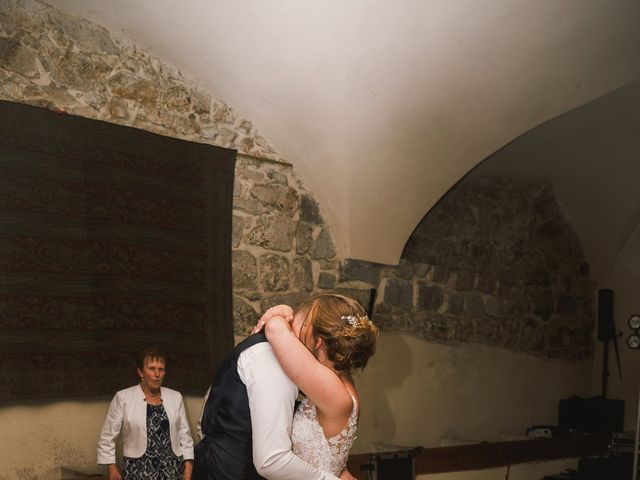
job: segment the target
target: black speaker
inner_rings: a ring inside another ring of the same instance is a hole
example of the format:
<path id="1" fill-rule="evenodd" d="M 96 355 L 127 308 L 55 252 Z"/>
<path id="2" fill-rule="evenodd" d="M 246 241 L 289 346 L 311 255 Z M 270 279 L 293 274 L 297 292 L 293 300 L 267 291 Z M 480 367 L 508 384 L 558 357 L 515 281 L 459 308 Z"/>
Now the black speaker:
<path id="1" fill-rule="evenodd" d="M 598 325 L 597 332 L 598 340 L 603 341 L 613 340 L 615 332 L 613 316 L 614 300 L 614 292 L 610 289 L 600 289 L 598 292 Z"/>
<path id="2" fill-rule="evenodd" d="M 560 400 L 559 405 L 558 425 L 564 428 L 568 428 L 587 433 L 612 432 L 623 432 L 625 403 L 624 400 L 614 399 L 605 399 L 603 404 L 602 396 L 596 396 L 588 398 L 583 398 L 576 396 L 572 396 L 569 398 Z"/>
<path id="3" fill-rule="evenodd" d="M 633 466 L 633 454 L 626 454 L 624 455 L 610 455 L 609 457 L 589 458 L 580 458 L 578 463 L 579 477 L 582 480 L 628 480 L 632 478 Z"/>
<path id="4" fill-rule="evenodd" d="M 398 451 L 400 452 L 375 454 L 372 459 L 372 463 L 374 467 L 370 470 L 369 479 L 372 480 L 415 480 L 416 476 L 414 459 L 415 451 Z"/>

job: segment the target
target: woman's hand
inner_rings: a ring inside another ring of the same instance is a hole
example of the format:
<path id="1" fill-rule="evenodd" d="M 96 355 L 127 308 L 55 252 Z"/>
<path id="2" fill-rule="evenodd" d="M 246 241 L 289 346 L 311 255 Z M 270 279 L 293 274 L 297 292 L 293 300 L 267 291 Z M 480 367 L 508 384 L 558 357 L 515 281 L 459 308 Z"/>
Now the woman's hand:
<path id="1" fill-rule="evenodd" d="M 184 467 L 183 480 L 191 480 L 193 464 L 194 463 L 190 460 L 185 460 L 184 463 Z"/>
<path id="2" fill-rule="evenodd" d="M 274 335 L 281 335 L 285 333 L 292 334 L 292 329 L 291 322 L 284 317 L 280 316 L 273 316 L 264 327 L 264 332 L 267 339 L 270 343 L 273 341 Z"/>
<path id="3" fill-rule="evenodd" d="M 119 470 L 116 465 L 117 464 L 109 464 L 108 467 L 108 480 L 122 480 L 120 471 Z"/>
<path id="4" fill-rule="evenodd" d="M 341 479 L 339 480 L 357 480 L 357 478 L 351 475 L 351 474 L 346 467 L 342 472 L 339 478 Z"/>
<path id="5" fill-rule="evenodd" d="M 282 304 L 284 305 L 279 305 L 269 308 L 262 316 L 252 331 L 252 335 L 253 334 L 260 332 L 265 325 L 266 325 L 268 321 L 275 317 L 281 317 L 290 322 L 293 320 L 294 312 L 290 306 Z"/>

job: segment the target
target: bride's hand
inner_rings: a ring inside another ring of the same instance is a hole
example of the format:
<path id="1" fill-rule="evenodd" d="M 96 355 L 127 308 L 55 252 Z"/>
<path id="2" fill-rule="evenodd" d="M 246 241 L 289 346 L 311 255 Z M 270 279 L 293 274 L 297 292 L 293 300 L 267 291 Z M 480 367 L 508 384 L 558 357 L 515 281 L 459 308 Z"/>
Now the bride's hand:
<path id="1" fill-rule="evenodd" d="M 108 480 L 122 480 L 121 474 L 119 470 L 116 465 L 117 464 L 112 464 L 108 465 Z"/>
<path id="2" fill-rule="evenodd" d="M 275 317 L 281 317 L 290 322 L 293 320 L 294 312 L 290 306 L 282 304 L 284 305 L 279 305 L 269 308 L 262 316 L 252 331 L 252 335 L 261 331 L 268 321 Z"/>
<path id="3" fill-rule="evenodd" d="M 346 467 L 341 474 L 339 478 L 341 480 L 357 480 L 357 478 L 353 476 L 352 475 L 348 470 Z"/>

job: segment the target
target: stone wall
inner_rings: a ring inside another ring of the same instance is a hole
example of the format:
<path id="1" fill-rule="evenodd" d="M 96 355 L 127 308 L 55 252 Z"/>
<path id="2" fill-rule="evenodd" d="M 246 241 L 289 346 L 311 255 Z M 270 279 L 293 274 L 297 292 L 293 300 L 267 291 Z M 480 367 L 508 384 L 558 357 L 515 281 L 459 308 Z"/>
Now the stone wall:
<path id="1" fill-rule="evenodd" d="M 337 279 L 339 262 L 331 236 L 320 213 L 318 203 L 297 184 L 290 166 L 243 158 L 238 163 L 236 171 L 236 186 L 234 191 L 233 244 L 232 270 L 233 276 L 235 333 L 239 336 L 244 335 L 256 324 L 259 312 L 279 303 L 295 305 L 312 293 L 326 289 L 344 291 L 364 301 L 368 301 L 369 290 L 346 290 L 337 287 Z"/>
<path id="2" fill-rule="evenodd" d="M 549 183 L 529 184 L 506 179 L 470 178 L 460 182 L 425 216 L 408 241 L 399 266 L 394 268 L 362 262 L 346 261 L 341 272 L 341 279 L 380 287 L 380 297 L 375 310 L 375 320 L 384 330 L 403 332 L 434 341 L 483 343 L 548 358 L 576 361 L 593 356 L 593 335 L 595 283 L 590 279 L 589 268 L 581 242 L 563 213 Z"/>
<path id="3" fill-rule="evenodd" d="M 374 319 L 386 331 L 402 332 L 429 340 L 485 343 L 550 358 L 577 359 L 590 355 L 594 288 L 579 240 L 562 215 L 550 187 L 543 185 L 526 186 L 504 180 L 462 181 L 425 218 L 407 244 L 403 260 L 397 268 L 338 258 L 319 206 L 275 148 L 262 137 L 251 122 L 174 69 L 102 26 L 67 15 L 36 0 L 0 0 L 0 98 L 129 126 L 188 140 L 238 149 L 234 195 L 233 250 L 234 323 L 236 336 L 246 335 L 262 310 L 279 302 L 294 304 L 312 292 L 334 290 L 353 296 L 367 307 L 371 288 L 379 289 Z"/>
<path id="4" fill-rule="evenodd" d="M 335 288 L 339 264 L 333 242 L 317 203 L 295 176 L 292 168 L 248 120 L 241 117 L 230 106 L 212 96 L 178 71 L 144 52 L 127 40 L 97 24 L 67 15 L 37 0 L 0 0 L 0 99 L 20 102 L 85 117 L 138 128 L 164 135 L 238 150 L 234 191 L 233 246 L 234 325 L 236 336 L 245 335 L 254 324 L 260 311 L 282 301 L 294 303 L 319 289 Z"/>
<path id="5" fill-rule="evenodd" d="M 169 136 L 236 149 L 239 153 L 268 159 L 280 160 L 280 155 L 257 131 L 250 121 L 242 118 L 229 106 L 209 94 L 178 71 L 150 56 L 127 40 L 94 23 L 70 16 L 36 0 L 0 0 L 0 98 L 47 108 L 76 115 L 134 127 Z"/>

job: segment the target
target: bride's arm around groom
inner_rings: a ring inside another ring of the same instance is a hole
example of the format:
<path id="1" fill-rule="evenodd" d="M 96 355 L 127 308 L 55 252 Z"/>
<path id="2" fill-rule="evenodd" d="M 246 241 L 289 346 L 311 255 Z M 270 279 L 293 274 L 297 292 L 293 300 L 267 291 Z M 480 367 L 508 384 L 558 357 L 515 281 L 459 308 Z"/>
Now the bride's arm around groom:
<path id="1" fill-rule="evenodd" d="M 202 439 L 196 446 L 192 480 L 257 480 L 265 478 L 269 480 L 337 480 L 337 476 L 323 472 L 303 461 L 293 453 L 290 435 L 297 388 L 282 371 L 264 334 L 257 334 L 249 337 L 236 346 L 217 372 L 204 406 L 201 422 Z"/>

